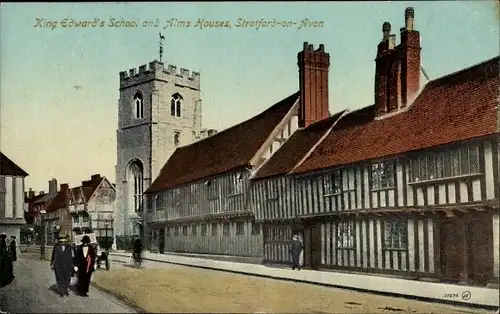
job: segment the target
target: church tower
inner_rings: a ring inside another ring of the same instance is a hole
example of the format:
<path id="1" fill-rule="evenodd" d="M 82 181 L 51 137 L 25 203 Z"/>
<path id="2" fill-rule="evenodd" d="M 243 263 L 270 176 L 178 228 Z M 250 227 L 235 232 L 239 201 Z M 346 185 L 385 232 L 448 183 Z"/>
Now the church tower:
<path id="1" fill-rule="evenodd" d="M 116 174 L 115 235 L 138 235 L 143 233 L 143 193 L 157 176 L 162 167 L 178 146 L 187 145 L 201 137 L 201 114 L 200 77 L 199 73 L 183 69 L 177 70 L 176 66 L 170 65 L 165 68 L 163 63 L 156 61 L 149 63 L 149 67 L 145 65 L 139 67 L 138 72 L 135 68 L 120 73 L 120 95 L 118 103 L 117 156 Z"/>

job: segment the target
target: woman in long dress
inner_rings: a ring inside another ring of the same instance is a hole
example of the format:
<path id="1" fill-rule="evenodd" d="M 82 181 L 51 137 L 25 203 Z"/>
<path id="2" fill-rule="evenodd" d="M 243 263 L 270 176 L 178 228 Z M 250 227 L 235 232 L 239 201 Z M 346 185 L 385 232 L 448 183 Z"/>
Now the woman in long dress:
<path id="1" fill-rule="evenodd" d="M 0 287 L 6 286 L 12 282 L 14 278 L 12 260 L 11 253 L 8 246 L 6 242 L 6 236 L 3 232 L 0 236 Z"/>
<path id="2" fill-rule="evenodd" d="M 82 237 L 82 243 L 79 247 L 75 255 L 75 263 L 77 268 L 78 282 L 76 287 L 79 293 L 83 296 L 88 296 L 90 282 L 91 278 L 94 268 L 95 260 L 96 256 L 94 248 L 90 244 L 91 242 L 89 237 L 86 235 Z"/>

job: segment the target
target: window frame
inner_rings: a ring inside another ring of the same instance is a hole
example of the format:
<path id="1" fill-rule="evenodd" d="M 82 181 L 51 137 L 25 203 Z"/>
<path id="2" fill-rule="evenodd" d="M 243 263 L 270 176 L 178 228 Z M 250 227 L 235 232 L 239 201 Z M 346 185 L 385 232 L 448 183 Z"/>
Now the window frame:
<path id="1" fill-rule="evenodd" d="M 324 174 L 323 179 L 323 191 L 325 196 L 329 196 L 341 194 L 343 191 L 343 183 L 342 170 L 340 169 L 336 169 L 334 170 Z"/>
<path id="2" fill-rule="evenodd" d="M 384 160 L 386 161 L 375 162 L 370 165 L 370 187 L 371 191 L 384 190 L 394 189 L 396 181 L 396 160 Z"/>
<path id="3" fill-rule="evenodd" d="M 384 230 L 382 248 L 384 250 L 408 250 L 408 223 L 406 219 L 392 219 L 383 221 L 383 226 Z M 393 233 L 396 229 L 397 234 Z M 396 239 L 397 237 L 397 241 L 393 241 Z M 402 232 L 402 234 L 399 233 Z"/>

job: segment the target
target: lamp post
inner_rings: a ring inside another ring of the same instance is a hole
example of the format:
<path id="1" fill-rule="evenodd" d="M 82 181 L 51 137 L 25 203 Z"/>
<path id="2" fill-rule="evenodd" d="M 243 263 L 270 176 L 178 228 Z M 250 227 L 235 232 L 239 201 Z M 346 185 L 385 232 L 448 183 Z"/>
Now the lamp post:
<path id="1" fill-rule="evenodd" d="M 106 250 L 110 249 L 109 248 L 108 230 L 109 222 L 106 221 L 105 224 L 105 232 L 106 246 Z"/>
<path id="2" fill-rule="evenodd" d="M 45 260 L 45 256 L 46 238 L 46 230 L 45 219 L 46 211 L 41 209 L 40 214 L 42 222 L 42 241 L 40 251 L 40 258 L 41 260 Z"/>

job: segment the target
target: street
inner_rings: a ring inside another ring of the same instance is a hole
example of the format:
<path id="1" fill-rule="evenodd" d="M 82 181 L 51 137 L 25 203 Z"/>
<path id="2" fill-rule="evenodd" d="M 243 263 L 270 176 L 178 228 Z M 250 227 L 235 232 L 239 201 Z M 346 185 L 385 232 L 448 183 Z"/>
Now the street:
<path id="1" fill-rule="evenodd" d="M 50 289 L 55 283 L 54 273 L 50 270 L 48 261 L 38 261 L 34 255 L 28 258 L 22 256 L 14 265 L 16 279 L 11 284 L 0 289 L 0 309 L 5 312 L 14 313 L 134 313 L 135 311 L 111 297 L 92 288 L 87 299 L 76 295 L 70 290 L 70 297 L 60 297 Z"/>
<path id="2" fill-rule="evenodd" d="M 205 312 L 226 313 L 373 313 L 391 313 L 395 312 L 408 313 L 489 313 L 489 311 L 392 297 L 308 284 L 284 281 L 176 265 L 145 260 L 140 270 L 130 266 L 131 261 L 129 257 L 113 256 L 111 270 L 96 273 L 93 281 L 106 290 L 122 295 L 146 311 L 156 313 L 201 313 Z"/>

